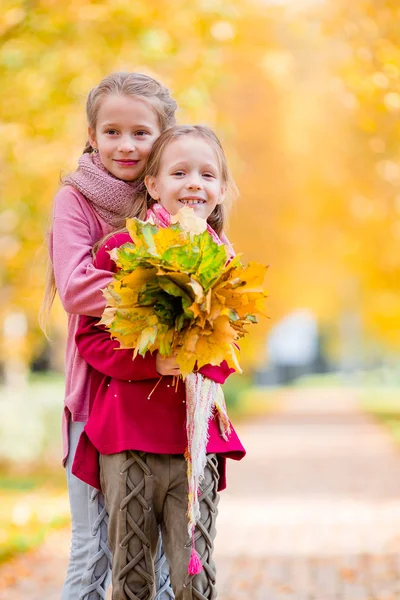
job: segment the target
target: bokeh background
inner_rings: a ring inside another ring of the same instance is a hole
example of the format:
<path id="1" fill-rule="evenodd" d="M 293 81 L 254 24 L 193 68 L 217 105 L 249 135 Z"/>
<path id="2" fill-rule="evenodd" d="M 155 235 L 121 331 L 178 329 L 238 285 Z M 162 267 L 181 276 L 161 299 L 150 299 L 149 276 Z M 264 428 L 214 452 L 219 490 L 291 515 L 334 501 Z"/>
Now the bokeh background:
<path id="1" fill-rule="evenodd" d="M 179 123 L 207 123 L 216 129 L 225 147 L 241 195 L 230 211 L 228 235 L 245 258 L 271 265 L 267 277 L 269 318 L 260 323 L 242 346 L 244 373 L 226 393 L 232 410 L 248 414 L 269 410 L 271 397 L 278 386 L 317 381 L 362 387 L 375 413 L 386 402 L 394 412 L 397 408 L 400 307 L 400 167 L 399 163 L 400 105 L 400 6 L 393 0 L 178 0 L 71 0 L 63 4 L 54 0 L 3 0 L 0 16 L 0 478 L 3 502 L 0 520 L 0 562 L 42 540 L 49 527 L 65 523 L 68 516 L 60 457 L 60 423 L 62 408 L 62 373 L 66 319 L 60 304 L 54 305 L 49 342 L 38 327 L 38 312 L 43 293 L 46 262 L 46 236 L 50 223 L 53 197 L 58 188 L 61 174 L 74 169 L 86 141 L 85 102 L 87 92 L 109 72 L 137 70 L 154 76 L 169 86 L 179 105 Z"/>

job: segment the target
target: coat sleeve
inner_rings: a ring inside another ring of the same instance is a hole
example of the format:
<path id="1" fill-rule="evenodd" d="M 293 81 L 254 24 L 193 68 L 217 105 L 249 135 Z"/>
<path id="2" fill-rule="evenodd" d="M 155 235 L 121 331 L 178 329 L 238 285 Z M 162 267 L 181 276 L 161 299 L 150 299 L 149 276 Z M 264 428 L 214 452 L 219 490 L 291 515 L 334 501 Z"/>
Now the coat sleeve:
<path id="1" fill-rule="evenodd" d="M 112 277 L 107 270 L 94 268 L 91 251 L 93 246 L 97 239 L 93 239 L 93 235 L 88 218 L 90 208 L 84 206 L 85 201 L 72 186 L 65 186 L 59 190 L 55 198 L 52 227 L 50 235 L 50 254 L 54 269 L 55 280 L 60 298 L 64 308 L 68 313 L 101 316 L 105 306 L 105 300 L 100 290 L 106 287 Z"/>
<path id="2" fill-rule="evenodd" d="M 133 361 L 133 350 L 120 349 L 118 341 L 112 340 L 108 331 L 97 325 L 99 319 L 87 316 L 80 316 L 78 328 L 75 338 L 79 353 L 93 368 L 107 376 L 123 380 L 138 380 L 159 378 L 160 376 L 156 369 L 156 356 L 148 353 L 142 358 L 139 354 Z M 110 276 L 110 271 L 115 271 L 115 264 L 108 254 L 110 250 L 130 240 L 129 234 L 119 233 L 111 237 L 106 244 L 99 249 L 95 259 L 95 266 L 106 270 Z"/>
<path id="3" fill-rule="evenodd" d="M 80 316 L 78 328 L 75 339 L 79 352 L 88 364 L 98 371 L 109 377 L 124 380 L 132 380 L 155 379 L 161 377 L 156 368 L 156 360 L 155 355 L 148 353 L 143 357 L 139 355 L 133 360 L 133 350 L 120 349 L 118 341 L 111 339 L 109 332 L 102 328 L 97 326 L 98 319 L 92 317 Z"/>

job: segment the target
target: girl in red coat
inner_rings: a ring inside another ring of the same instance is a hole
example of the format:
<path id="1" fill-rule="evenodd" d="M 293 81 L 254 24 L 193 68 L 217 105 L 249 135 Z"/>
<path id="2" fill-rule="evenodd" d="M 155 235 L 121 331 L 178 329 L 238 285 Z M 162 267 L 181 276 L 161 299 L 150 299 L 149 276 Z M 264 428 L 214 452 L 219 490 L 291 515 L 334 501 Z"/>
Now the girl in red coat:
<path id="1" fill-rule="evenodd" d="M 185 385 L 180 381 L 176 388 L 171 381 L 181 373 L 174 357 L 163 357 L 158 353 L 132 358 L 132 351 L 118 349 L 118 343 L 110 338 L 109 333 L 97 326 L 97 319 L 81 317 L 76 340 L 79 351 L 92 368 L 92 395 L 90 416 L 79 443 L 73 468 L 74 474 L 90 484 L 102 489 L 109 515 L 109 539 L 113 554 L 113 600 L 131 599 L 152 600 L 155 592 L 154 561 L 160 525 L 166 557 L 170 565 L 171 581 L 176 600 L 216 599 L 215 568 L 212 555 L 219 490 L 225 487 L 225 462 L 227 457 L 240 460 L 246 453 L 233 429 L 228 441 L 221 437 L 216 417 L 210 420 L 208 434 L 207 463 L 199 497 L 201 514 L 194 537 L 195 547 L 201 560 L 202 570 L 194 575 L 188 574 L 188 565 L 193 548 L 189 537 L 187 516 L 188 484 L 184 454 L 187 446 L 186 428 Z M 149 156 L 145 180 L 149 198 L 148 218 L 160 226 L 169 226 L 170 215 L 174 215 L 184 206 L 192 207 L 197 215 L 207 220 L 209 232 L 218 243 L 228 243 L 223 234 L 224 216 L 223 202 L 233 186 L 223 149 L 214 133 L 205 126 L 182 126 L 168 129 L 156 141 Z M 97 253 L 95 265 L 99 268 L 115 271 L 116 267 L 109 255 L 110 250 L 130 240 L 128 233 L 120 232 L 108 238 Z M 232 371 L 225 362 L 218 367 L 206 365 L 199 372 L 222 385 Z"/>

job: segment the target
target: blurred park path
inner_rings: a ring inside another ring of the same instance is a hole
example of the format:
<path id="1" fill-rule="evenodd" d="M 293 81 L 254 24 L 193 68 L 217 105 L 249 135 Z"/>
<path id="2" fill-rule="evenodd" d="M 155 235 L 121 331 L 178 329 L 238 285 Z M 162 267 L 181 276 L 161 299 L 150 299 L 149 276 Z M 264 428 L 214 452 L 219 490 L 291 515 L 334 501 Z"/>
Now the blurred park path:
<path id="1" fill-rule="evenodd" d="M 244 424 L 238 429 L 249 454 L 242 463 L 229 462 L 228 488 L 221 496 L 216 552 L 220 600 L 398 600 L 400 594 L 400 454 L 385 432 L 358 410 L 354 392 L 338 389 L 294 389 L 286 393 L 282 407 L 276 414 Z M 68 532 L 62 531 L 53 534 L 39 551 L 19 559 L 0 570 L 0 600 L 59 600 L 69 545 Z"/>
<path id="2" fill-rule="evenodd" d="M 227 491 L 222 494 L 217 539 L 221 600 L 251 599 L 256 600 L 398 600 L 400 596 L 400 454 L 385 432 L 359 410 L 354 391 L 337 389 L 295 389 L 286 393 L 286 400 L 280 412 L 267 419 L 247 424 L 240 432 L 248 452 L 245 463 L 230 465 Z"/>

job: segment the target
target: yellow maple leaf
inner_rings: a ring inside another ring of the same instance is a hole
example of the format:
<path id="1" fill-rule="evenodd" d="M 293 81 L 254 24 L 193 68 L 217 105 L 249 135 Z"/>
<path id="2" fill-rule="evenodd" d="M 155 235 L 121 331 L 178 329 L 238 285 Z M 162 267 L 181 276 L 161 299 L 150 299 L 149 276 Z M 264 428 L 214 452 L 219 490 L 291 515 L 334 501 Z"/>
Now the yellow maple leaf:
<path id="1" fill-rule="evenodd" d="M 220 344 L 233 343 L 237 338 L 237 334 L 231 325 L 230 320 L 228 316 L 223 315 L 214 320 L 212 332 L 210 336 L 212 343 L 217 344 L 222 343 Z"/>
<path id="2" fill-rule="evenodd" d="M 229 367 L 235 369 L 238 373 L 242 373 L 242 370 L 239 363 L 239 351 L 237 347 L 235 345 L 231 344 L 228 349 L 227 352 L 225 359 L 226 360 Z"/>
<path id="3" fill-rule="evenodd" d="M 118 301 L 118 308 L 130 307 L 136 304 L 137 300 L 137 292 L 128 287 L 124 287 L 120 286 L 118 293 L 119 298 Z"/>
<path id="4" fill-rule="evenodd" d="M 197 327 L 190 327 L 185 334 L 183 344 L 186 350 L 190 353 L 196 353 L 196 345 L 202 330 Z"/>
<path id="5" fill-rule="evenodd" d="M 156 268 L 148 268 L 138 267 L 130 273 L 124 276 L 121 280 L 121 284 L 127 286 L 133 290 L 135 290 L 137 294 L 140 292 L 142 287 L 150 280 L 155 277 L 156 272 Z"/>
<path id="6" fill-rule="evenodd" d="M 142 225 L 143 227 L 143 222 L 142 222 L 135 218 L 129 218 L 126 222 L 126 226 L 128 230 L 130 236 L 133 242 L 137 248 L 139 248 L 145 245 L 144 240 L 140 232 Z M 110 255 L 111 257 L 111 252 Z"/>
<path id="7" fill-rule="evenodd" d="M 187 243 L 185 236 L 182 231 L 171 229 L 173 228 L 160 228 L 157 233 L 153 237 L 156 249 L 158 255 L 161 256 L 165 251 L 174 246 L 181 246 Z"/>
<path id="8" fill-rule="evenodd" d="M 114 318 L 116 309 L 113 307 L 106 307 L 103 312 L 101 319 L 98 323 L 98 325 L 103 325 L 108 328 L 110 327 L 112 322 Z"/>
<path id="9" fill-rule="evenodd" d="M 196 354 L 188 352 L 182 345 L 177 352 L 176 360 L 179 365 L 181 373 L 184 379 L 188 374 L 193 372 L 196 362 L 198 358 Z"/>
<path id="10" fill-rule="evenodd" d="M 138 346 L 140 336 L 140 332 L 136 332 L 131 334 L 125 334 L 123 335 L 118 333 L 114 333 L 111 328 L 111 335 L 113 339 L 117 340 L 120 344 L 120 349 L 136 349 Z"/>
<path id="11" fill-rule="evenodd" d="M 227 344 L 218 344 L 210 343 L 208 339 L 212 336 L 203 335 L 199 337 L 196 346 L 196 352 L 195 354 L 197 362 L 197 367 L 200 368 L 207 364 L 215 365 L 219 365 L 226 357 L 227 353 Z"/>
<path id="12" fill-rule="evenodd" d="M 194 316 L 195 319 L 200 318 L 202 314 L 200 308 L 199 304 L 196 302 L 194 302 L 189 308 L 188 310 L 192 312 Z"/>
<path id="13" fill-rule="evenodd" d="M 242 268 L 238 268 L 235 274 L 235 276 L 240 278 L 243 282 L 237 289 L 240 293 L 247 292 L 259 292 L 263 291 L 263 285 L 265 277 L 268 267 L 254 262 L 250 262 L 248 266 Z"/>

